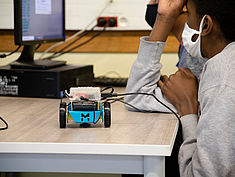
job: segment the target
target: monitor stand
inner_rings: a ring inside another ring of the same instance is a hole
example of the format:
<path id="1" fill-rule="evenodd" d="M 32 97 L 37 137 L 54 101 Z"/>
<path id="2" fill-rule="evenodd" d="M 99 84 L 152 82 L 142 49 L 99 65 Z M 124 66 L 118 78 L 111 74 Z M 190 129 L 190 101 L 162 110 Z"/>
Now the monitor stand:
<path id="1" fill-rule="evenodd" d="M 10 64 L 11 68 L 16 69 L 48 69 L 65 65 L 66 63 L 66 61 L 51 60 L 47 59 L 38 60 L 34 60 L 35 46 L 36 45 L 24 45 L 23 51 L 22 52 L 19 58 L 15 61 Z"/>

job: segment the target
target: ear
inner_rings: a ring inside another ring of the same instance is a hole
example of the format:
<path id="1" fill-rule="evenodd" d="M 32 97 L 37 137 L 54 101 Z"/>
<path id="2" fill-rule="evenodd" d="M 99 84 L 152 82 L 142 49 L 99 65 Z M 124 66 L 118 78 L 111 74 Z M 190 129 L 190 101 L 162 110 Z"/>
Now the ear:
<path id="1" fill-rule="evenodd" d="M 212 31 L 214 23 L 213 22 L 212 18 L 208 15 L 206 15 L 204 19 L 202 30 L 201 36 L 205 36 L 209 35 Z"/>

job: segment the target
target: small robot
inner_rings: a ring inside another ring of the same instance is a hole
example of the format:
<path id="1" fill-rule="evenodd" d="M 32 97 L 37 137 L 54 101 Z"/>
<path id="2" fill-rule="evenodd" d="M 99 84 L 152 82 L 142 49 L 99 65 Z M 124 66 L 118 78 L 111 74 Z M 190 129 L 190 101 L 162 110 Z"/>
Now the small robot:
<path id="1" fill-rule="evenodd" d="M 101 119 L 104 123 L 104 127 L 110 127 L 111 123 L 111 116 L 110 103 L 108 102 L 101 102 L 101 95 L 100 88 L 98 87 L 73 87 L 69 89 L 71 90 L 69 95 L 66 91 L 65 94 L 69 99 L 69 103 L 67 104 L 61 100 L 59 112 L 59 118 L 60 128 L 65 128 L 69 120 L 73 120 L 76 123 L 80 123 L 81 125 L 86 124 L 95 124 Z"/>

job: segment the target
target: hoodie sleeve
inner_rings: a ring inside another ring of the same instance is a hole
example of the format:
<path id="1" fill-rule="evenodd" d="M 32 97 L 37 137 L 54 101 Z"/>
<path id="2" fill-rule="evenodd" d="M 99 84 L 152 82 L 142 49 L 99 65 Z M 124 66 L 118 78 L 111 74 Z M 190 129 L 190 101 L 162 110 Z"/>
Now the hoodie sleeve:
<path id="1" fill-rule="evenodd" d="M 158 80 L 159 80 L 161 75 L 160 70 L 162 67 L 160 60 L 165 44 L 165 42 L 156 42 L 148 41 L 149 37 L 142 37 L 140 40 L 140 44 L 139 49 L 138 56 L 131 69 L 126 89 L 126 93 L 146 93 L 153 94 L 162 102 L 175 111 L 176 111 L 173 105 L 168 102 L 163 96 L 160 89 L 157 85 Z M 132 105 L 141 110 L 151 111 L 166 112 L 171 112 L 158 102 L 153 96 L 141 95 L 131 95 L 125 97 L 125 102 Z M 127 109 L 132 111 L 136 111 L 135 109 L 127 105 Z"/>

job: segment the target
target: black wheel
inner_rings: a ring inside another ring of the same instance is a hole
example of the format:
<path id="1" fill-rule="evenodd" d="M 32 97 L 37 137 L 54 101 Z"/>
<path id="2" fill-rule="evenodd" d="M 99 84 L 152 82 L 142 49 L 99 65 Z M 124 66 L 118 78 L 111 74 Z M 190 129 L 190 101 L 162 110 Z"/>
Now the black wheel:
<path id="1" fill-rule="evenodd" d="M 104 105 L 104 126 L 106 127 L 110 127 L 111 123 L 111 112 L 110 103 L 109 102 L 105 102 Z"/>
<path id="2" fill-rule="evenodd" d="M 60 105 L 59 116 L 60 128 L 65 128 L 66 126 L 66 103 L 65 102 L 61 102 Z"/>

